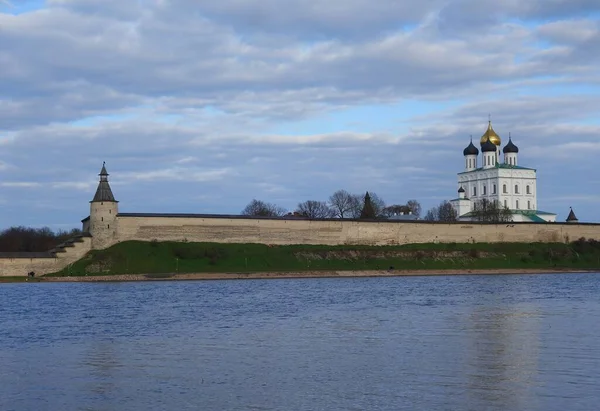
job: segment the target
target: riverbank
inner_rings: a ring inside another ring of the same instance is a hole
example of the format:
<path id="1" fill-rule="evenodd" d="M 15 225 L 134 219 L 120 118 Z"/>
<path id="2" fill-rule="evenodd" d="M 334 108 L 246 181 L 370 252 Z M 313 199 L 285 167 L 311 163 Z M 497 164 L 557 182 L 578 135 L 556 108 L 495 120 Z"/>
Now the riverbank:
<path id="1" fill-rule="evenodd" d="M 535 274 L 554 274 L 569 273 L 573 274 L 588 273 L 595 273 L 595 270 L 583 270 L 515 269 L 511 270 L 501 269 L 488 269 L 484 270 L 387 270 L 334 271 L 313 271 L 279 272 L 233 273 L 196 273 L 174 274 L 135 274 L 113 275 L 67 276 L 58 277 L 44 276 L 38 278 L 28 279 L 20 277 L 11 278 L 5 277 L 0 282 L 120 282 L 141 281 L 181 281 L 204 280 L 280 279 L 317 278 L 340 278 L 363 277 L 390 277 L 413 276 L 438 276 L 461 275 L 512 275 Z"/>
<path id="2" fill-rule="evenodd" d="M 571 243 L 534 243 L 530 244 L 512 243 L 448 243 L 412 244 L 388 246 L 367 246 L 349 245 L 343 246 L 234 244 L 158 242 L 123 242 L 104 250 L 93 250 L 79 261 L 47 277 L 79 277 L 129 275 L 160 277 L 168 273 L 175 273 L 179 277 L 183 275 L 206 276 L 225 276 L 222 278 L 269 278 L 279 272 L 291 277 L 338 276 L 342 273 L 397 273 L 460 273 L 479 272 L 512 273 L 516 272 L 585 271 L 600 269 L 600 243 L 582 240 Z"/>

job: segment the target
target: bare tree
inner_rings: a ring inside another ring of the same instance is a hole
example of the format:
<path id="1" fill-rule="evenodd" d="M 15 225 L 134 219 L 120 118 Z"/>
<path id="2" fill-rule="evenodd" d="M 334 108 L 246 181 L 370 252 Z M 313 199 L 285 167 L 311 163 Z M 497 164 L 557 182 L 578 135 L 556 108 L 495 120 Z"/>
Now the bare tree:
<path id="1" fill-rule="evenodd" d="M 512 221 L 512 215 L 509 209 L 500 205 L 497 201 L 490 201 L 486 199 L 482 199 L 473 203 L 473 209 L 471 213 L 475 221 L 494 223 L 503 223 Z"/>
<path id="2" fill-rule="evenodd" d="M 286 210 L 285 209 L 274 204 L 264 202 L 259 200 L 253 199 L 244 209 L 241 214 L 249 216 L 276 217 L 280 217 L 286 214 Z"/>
<path id="3" fill-rule="evenodd" d="M 457 221 L 458 216 L 456 211 L 449 201 L 442 201 L 439 206 L 431 208 L 426 214 L 424 218 L 427 221 L 437 221 L 446 222 Z"/>
<path id="4" fill-rule="evenodd" d="M 338 190 L 330 196 L 329 201 L 330 208 L 333 210 L 335 217 L 342 218 L 356 218 L 360 215 L 360 211 L 362 207 L 361 201 L 362 199 L 344 190 Z"/>
<path id="5" fill-rule="evenodd" d="M 432 208 L 428 210 L 424 217 L 424 220 L 427 221 L 436 221 L 437 219 L 438 213 L 439 215 L 438 207 L 432 207 Z"/>
<path id="6" fill-rule="evenodd" d="M 438 217 L 438 221 L 449 222 L 453 221 L 457 221 L 458 215 L 455 209 L 449 201 L 443 201 L 439 206 Z"/>
<path id="7" fill-rule="evenodd" d="M 412 199 L 407 202 L 406 206 L 409 208 L 413 215 L 417 216 L 415 217 L 420 217 L 421 213 L 422 210 L 421 205 L 417 200 L 413 199 Z"/>
<path id="8" fill-rule="evenodd" d="M 352 196 L 353 200 L 353 204 L 348 216 L 349 217 L 355 219 L 361 218 L 360 217 L 364 204 L 364 196 L 357 194 L 353 194 Z"/>
<path id="9" fill-rule="evenodd" d="M 335 211 L 330 208 L 326 202 L 320 201 L 309 200 L 298 204 L 296 212 L 301 215 L 306 217 L 315 219 L 326 218 L 331 218 L 335 216 Z"/>
<path id="10" fill-rule="evenodd" d="M 367 194 L 369 194 L 375 217 L 376 218 L 385 218 L 384 211 L 385 207 L 386 209 L 385 201 L 379 196 L 375 193 L 371 192 Z"/>

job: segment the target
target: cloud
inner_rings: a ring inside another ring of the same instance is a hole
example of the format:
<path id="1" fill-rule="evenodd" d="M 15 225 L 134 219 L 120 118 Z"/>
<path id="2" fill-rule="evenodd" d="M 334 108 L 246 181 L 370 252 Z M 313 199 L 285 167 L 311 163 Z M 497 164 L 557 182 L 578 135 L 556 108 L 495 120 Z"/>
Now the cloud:
<path id="1" fill-rule="evenodd" d="M 600 125 L 595 114 L 600 86 L 598 1 L 594 0 L 554 0 L 508 1 L 475 0 L 443 1 L 289 0 L 284 7 L 276 0 L 147 0 L 141 1 L 93 0 L 48 0 L 42 8 L 14 15 L 0 11 L 0 147 L 0 195 L 19 204 L 19 217 L 34 222 L 48 218 L 32 208 L 41 197 L 64 206 L 54 218 L 64 224 L 68 214 L 86 214 L 102 161 L 107 161 L 115 193 L 128 211 L 237 212 L 252 198 L 276 201 L 289 208 L 306 199 L 324 199 L 341 187 L 354 192 L 375 191 L 392 204 L 419 197 L 427 207 L 455 194 L 456 173 L 462 169 L 462 151 L 472 133 L 476 139 L 485 129 L 488 113 L 505 142 L 509 132 L 521 149 L 520 162 L 539 169 L 540 204 L 551 211 L 565 205 L 555 199 L 558 183 L 576 197 L 580 175 L 593 173 Z M 578 211 L 579 218 L 596 218 L 592 207 Z M 0 217 L 0 225 L 13 224 L 14 217 Z"/>
<path id="2" fill-rule="evenodd" d="M 121 174 L 119 178 L 119 182 L 124 184 L 128 183 L 130 184 L 136 181 L 174 181 L 197 182 L 217 181 L 232 175 L 232 170 L 227 168 L 219 169 L 201 169 L 177 167 L 172 168 L 153 170 L 144 172 L 126 173 Z"/>
<path id="3" fill-rule="evenodd" d="M 0 186 L 5 187 L 29 188 L 36 188 L 40 186 L 40 183 L 36 182 L 2 182 L 1 181 Z"/>

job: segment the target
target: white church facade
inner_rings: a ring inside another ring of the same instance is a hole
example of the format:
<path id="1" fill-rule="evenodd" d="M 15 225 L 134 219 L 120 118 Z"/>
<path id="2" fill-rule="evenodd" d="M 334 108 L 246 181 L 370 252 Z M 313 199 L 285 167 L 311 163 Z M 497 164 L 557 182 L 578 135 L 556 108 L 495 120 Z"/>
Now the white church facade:
<path id="1" fill-rule="evenodd" d="M 508 142 L 502 149 L 503 159 L 501 159 L 501 138 L 494 130 L 490 121 L 487 129 L 480 140 L 481 156 L 478 148 L 472 142 L 463 150 L 465 168 L 463 172 L 458 173 L 458 198 L 450 201 L 458 216 L 459 221 L 472 221 L 474 205 L 477 201 L 487 200 L 509 209 L 514 222 L 556 222 L 556 214 L 538 210 L 537 185 L 536 169 L 520 166 L 518 160 L 519 150 L 510 137 Z"/>

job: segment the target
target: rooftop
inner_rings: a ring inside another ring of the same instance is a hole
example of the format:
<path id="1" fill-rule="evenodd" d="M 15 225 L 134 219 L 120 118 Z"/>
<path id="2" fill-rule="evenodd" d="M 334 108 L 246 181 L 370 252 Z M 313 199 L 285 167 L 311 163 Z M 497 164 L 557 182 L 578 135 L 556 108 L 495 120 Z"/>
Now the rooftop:
<path id="1" fill-rule="evenodd" d="M 457 174 L 464 174 L 493 169 L 508 169 L 523 170 L 527 170 L 536 171 L 536 169 L 519 166 L 506 164 L 502 163 L 497 163 L 495 167 L 485 168 L 481 167 L 471 171 L 461 172 Z"/>

